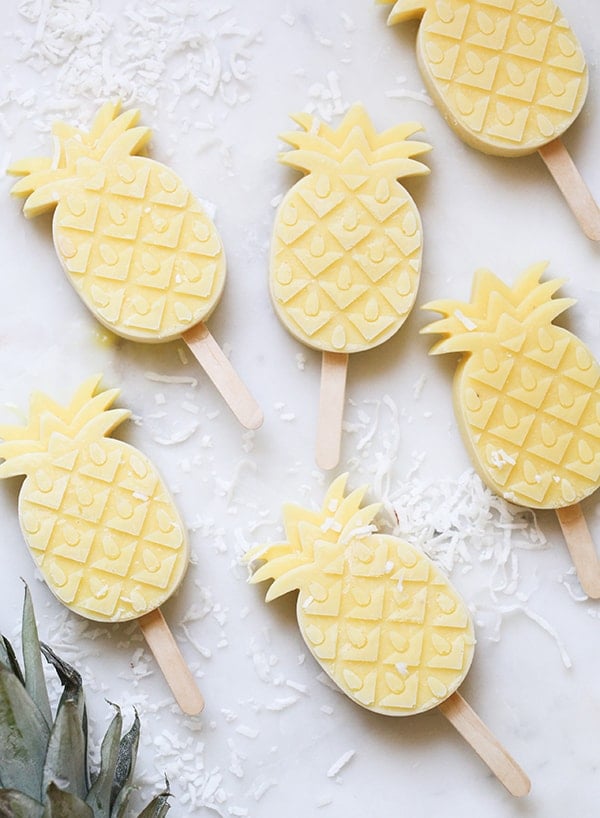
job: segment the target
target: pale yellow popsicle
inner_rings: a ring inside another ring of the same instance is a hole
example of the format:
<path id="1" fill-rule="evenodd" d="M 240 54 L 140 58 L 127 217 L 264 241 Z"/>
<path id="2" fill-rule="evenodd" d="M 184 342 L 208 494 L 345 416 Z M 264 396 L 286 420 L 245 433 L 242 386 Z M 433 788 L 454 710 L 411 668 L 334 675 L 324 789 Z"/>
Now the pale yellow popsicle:
<path id="1" fill-rule="evenodd" d="M 553 0 L 396 0 L 378 0 L 384 3 L 395 3 L 388 20 L 389 25 L 421 17 L 417 40 L 417 58 L 429 91 L 449 123 L 466 142 L 487 153 L 516 156 L 531 153 L 558 137 L 570 126 L 581 110 L 588 90 L 588 73 L 584 54 L 575 35 Z"/>
<path id="2" fill-rule="evenodd" d="M 408 139 L 422 128 L 418 123 L 405 123 L 377 133 L 363 105 L 354 104 L 336 129 L 305 113 L 293 117 L 302 130 L 285 133 L 282 138 L 295 149 L 280 154 L 280 161 L 306 173 L 284 197 L 277 212 L 271 248 L 270 289 L 275 311 L 289 332 L 304 344 L 323 352 L 319 421 L 316 462 L 323 468 L 333 468 L 339 460 L 344 395 L 348 354 L 378 347 L 400 329 L 414 304 L 420 276 L 422 249 L 422 225 L 415 203 L 398 180 L 404 176 L 427 174 L 429 169 L 415 158 L 431 148 L 426 143 Z"/>
<path id="3" fill-rule="evenodd" d="M 33 394 L 28 426 L 0 426 L 1 479 L 26 474 L 19 496 L 19 517 L 21 528 L 33 558 L 50 589 L 63 604 L 84 617 L 100 621 L 120 622 L 143 616 L 162 605 L 177 588 L 187 568 L 189 550 L 185 528 L 167 488 L 149 459 L 129 444 L 106 437 L 131 414 L 128 410 L 109 408 L 120 392 L 116 388 L 95 394 L 100 378 L 92 377 L 80 386 L 69 405 L 64 408 L 42 393 Z"/>
<path id="4" fill-rule="evenodd" d="M 563 282 L 558 280 L 540 281 L 547 263 L 539 263 L 526 268 L 511 288 L 486 269 L 475 273 L 471 302 L 464 303 L 451 299 L 432 302 L 425 307 L 440 312 L 444 317 L 424 328 L 423 333 L 439 333 L 444 337 L 432 349 L 433 354 L 457 352 L 463 353 L 454 378 L 454 407 L 461 432 L 476 469 L 490 488 L 509 501 L 526 507 L 557 510 L 582 584 L 590 596 L 600 597 L 600 566 L 580 511 L 574 516 L 572 509 L 600 486 L 600 366 L 584 343 L 568 330 L 551 322 L 574 302 L 571 298 L 552 298 Z"/>
<path id="5" fill-rule="evenodd" d="M 296 610 L 300 633 L 313 656 L 339 688 L 356 703 L 369 710 L 391 716 L 417 715 L 438 706 L 514 796 L 523 796 L 530 790 L 529 779 L 457 692 L 472 663 L 475 641 L 473 623 L 466 604 L 444 574 L 424 553 L 399 537 L 379 533 L 374 522 L 380 503 L 360 507 L 367 487 L 346 493 L 347 474 L 332 481 L 320 511 L 312 511 L 293 505 L 284 506 L 285 541 L 252 549 L 246 556 L 247 563 L 264 563 L 253 572 L 251 582 L 272 581 L 266 596 L 267 602 L 291 591 L 298 591 Z"/>
<path id="6" fill-rule="evenodd" d="M 183 338 L 241 423 L 248 428 L 257 429 L 264 419 L 261 410 L 204 324 L 216 306 L 225 285 L 226 265 L 222 243 L 216 228 L 203 206 L 171 169 L 141 153 L 151 138 L 151 128 L 137 126 L 140 114 L 137 108 L 120 113 L 119 102 L 102 105 L 89 132 L 60 121 L 53 124 L 54 156 L 24 159 L 10 166 L 9 173 L 24 177 L 13 186 L 11 194 L 25 199 L 24 214 L 30 218 L 53 210 L 53 232 L 55 249 L 67 277 L 87 307 L 102 324 L 117 335 L 137 342 L 156 343 Z"/>
<path id="7" fill-rule="evenodd" d="M 465 142 L 485 153 L 513 157 L 539 152 L 585 234 L 594 241 L 600 240 L 600 209 L 560 138 L 580 113 L 588 91 L 588 72 L 584 54 L 575 34 L 553 0 L 377 0 L 386 5 L 394 4 L 387 22 L 393 24 L 422 17 L 417 36 L 417 59 L 430 95 L 450 125 Z"/>

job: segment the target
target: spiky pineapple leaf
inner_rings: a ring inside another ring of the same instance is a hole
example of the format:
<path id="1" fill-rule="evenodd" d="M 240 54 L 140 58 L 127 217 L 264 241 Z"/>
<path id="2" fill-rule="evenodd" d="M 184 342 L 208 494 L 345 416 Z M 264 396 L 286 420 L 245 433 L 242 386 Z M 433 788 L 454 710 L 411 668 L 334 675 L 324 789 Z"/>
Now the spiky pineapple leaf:
<path id="1" fill-rule="evenodd" d="M 43 789 L 46 790 L 52 782 L 60 784 L 65 790 L 81 799 L 85 799 L 87 792 L 87 768 L 86 737 L 84 733 L 83 722 L 84 707 L 82 689 L 68 692 L 64 690 L 51 731 L 43 774 Z"/>
<path id="2" fill-rule="evenodd" d="M 123 814 L 132 788 L 130 784 L 132 779 L 139 741 L 140 729 L 140 723 L 137 711 L 135 711 L 134 721 L 129 731 L 121 738 L 112 786 L 111 795 L 111 811 L 118 816 Z"/>
<path id="3" fill-rule="evenodd" d="M 14 650 L 11 643 L 7 638 L 3 636 L 2 640 L 6 657 L 5 665 L 10 669 L 21 683 L 25 687 L 25 679 Z"/>
<path id="4" fill-rule="evenodd" d="M 0 818 L 42 818 L 44 810 L 43 805 L 23 793 L 16 790 L 8 789 L 0 790 Z"/>
<path id="5" fill-rule="evenodd" d="M 102 742 L 100 771 L 89 792 L 86 801 L 92 808 L 95 818 L 110 818 L 111 812 L 111 800 L 113 783 L 119 756 L 122 725 L 122 717 L 120 709 L 115 705 L 116 712 Z"/>
<path id="6" fill-rule="evenodd" d="M 45 719 L 48 725 L 52 725 L 52 714 L 42 664 L 39 639 L 31 595 L 26 585 L 23 608 L 22 631 L 22 651 L 24 666 L 25 684 L 27 691 Z"/>
<path id="7" fill-rule="evenodd" d="M 4 640 L 3 636 L 0 640 L 0 663 L 6 667 L 10 667 L 10 661 L 8 652 Z"/>
<path id="8" fill-rule="evenodd" d="M 94 814 L 90 806 L 78 797 L 69 792 L 61 789 L 54 784 L 50 784 L 46 792 L 46 796 L 45 809 L 43 818 L 94 818 Z"/>
<path id="9" fill-rule="evenodd" d="M 164 818 L 169 810 L 170 806 L 167 799 L 170 797 L 170 792 L 166 790 L 153 798 L 153 799 L 138 816 L 138 818 Z"/>
<path id="10" fill-rule="evenodd" d="M 40 799 L 44 760 L 49 737 L 49 728 L 41 712 L 31 699 L 23 685 L 8 668 L 0 666 L 0 746 L 3 750 L 0 754 L 0 780 L 5 788 L 14 788 L 35 799 Z"/>

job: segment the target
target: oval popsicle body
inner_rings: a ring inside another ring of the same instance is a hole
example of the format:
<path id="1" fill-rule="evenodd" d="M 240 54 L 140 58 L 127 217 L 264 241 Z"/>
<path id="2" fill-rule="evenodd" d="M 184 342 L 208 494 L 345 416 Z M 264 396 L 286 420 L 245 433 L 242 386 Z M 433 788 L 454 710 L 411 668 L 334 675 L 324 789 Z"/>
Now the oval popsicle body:
<path id="1" fill-rule="evenodd" d="M 107 409 L 119 394 L 117 389 L 94 394 L 99 378 L 95 377 L 81 385 L 69 407 L 59 407 L 44 395 L 36 394 L 32 400 L 28 427 L 0 426 L 0 455 L 5 461 L 0 467 L 0 477 L 27 474 L 19 495 L 19 517 L 21 528 L 35 562 L 52 592 L 70 609 L 91 620 L 118 622 L 140 617 L 159 607 L 177 588 L 188 565 L 188 547 L 185 529 L 167 488 L 149 459 L 129 444 L 104 437 L 130 414 L 124 410 Z"/>
<path id="2" fill-rule="evenodd" d="M 225 258 L 216 227 L 195 198 L 171 169 L 147 157 L 131 155 L 144 147 L 152 134 L 148 128 L 133 127 L 140 113 L 131 110 L 118 116 L 119 105 L 107 104 L 100 111 L 89 134 L 58 122 L 54 128 L 56 154 L 53 160 L 24 160 L 9 170 L 25 177 L 13 187 L 12 194 L 27 197 L 23 211 L 30 217 L 54 208 L 53 229 L 55 247 L 64 269 L 78 294 L 97 319 L 114 333 L 134 341 L 151 342 L 172 341 L 209 316 L 219 300 L 225 281 Z"/>
<path id="3" fill-rule="evenodd" d="M 600 484 L 600 367 L 582 341 L 565 329 L 552 324 L 552 320 L 574 302 L 569 299 L 551 299 L 562 282 L 557 280 L 540 283 L 546 264 L 530 266 L 510 288 L 489 271 L 480 271 L 475 275 L 471 304 L 448 300 L 433 302 L 426 307 L 440 312 L 446 317 L 426 327 L 425 333 L 441 333 L 445 337 L 434 346 L 431 353 L 464 352 L 454 378 L 454 406 L 460 429 L 477 471 L 490 488 L 511 502 L 531 508 L 557 509 L 574 505 L 595 491 Z"/>
<path id="4" fill-rule="evenodd" d="M 587 93 L 588 75 L 584 54 L 576 37 L 553 0 L 397 0 L 387 22 L 391 24 L 422 16 L 417 42 L 417 58 L 425 81 L 434 101 L 449 123 L 462 139 L 483 152 L 499 155 L 514 156 L 532 153 L 557 138 L 570 126 L 581 110 Z"/>
<path id="5" fill-rule="evenodd" d="M 423 553 L 397 537 L 379 534 L 371 523 L 380 505 L 360 507 L 365 488 L 345 496 L 346 474 L 332 482 L 320 513 L 293 506 L 283 508 L 287 542 L 252 550 L 246 560 L 266 561 L 252 576 L 252 582 L 274 579 L 267 595 L 267 601 L 299 588 L 297 614 L 300 631 L 310 651 L 334 682 L 356 703 L 375 712 L 396 716 L 417 714 L 435 707 L 457 690 L 469 670 L 474 649 L 473 625 L 466 605 L 444 575 Z"/>
<path id="6" fill-rule="evenodd" d="M 326 352 L 347 353 L 369 349 L 383 343 L 399 329 L 413 306 L 419 282 L 422 247 L 421 221 L 415 203 L 396 179 L 404 175 L 428 173 L 427 167 L 411 158 L 429 149 L 428 145 L 407 139 L 422 127 L 412 122 L 378 134 L 373 127 L 364 108 L 355 104 L 336 130 L 305 113 L 294 117 L 303 130 L 282 135 L 296 149 L 280 155 L 280 160 L 307 173 L 285 196 L 278 209 L 271 248 L 270 287 L 275 310 L 290 333 L 309 346 Z"/>

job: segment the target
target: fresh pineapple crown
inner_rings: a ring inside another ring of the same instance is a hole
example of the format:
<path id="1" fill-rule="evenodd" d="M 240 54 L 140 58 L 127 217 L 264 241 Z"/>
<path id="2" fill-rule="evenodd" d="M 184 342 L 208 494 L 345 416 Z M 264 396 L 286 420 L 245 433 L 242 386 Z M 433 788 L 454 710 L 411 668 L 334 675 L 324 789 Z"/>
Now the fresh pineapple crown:
<path id="1" fill-rule="evenodd" d="M 307 113 L 299 113 L 291 117 L 303 130 L 285 132 L 280 138 L 295 149 L 279 154 L 279 160 L 284 164 L 309 173 L 315 171 L 358 174 L 363 167 L 366 175 L 374 173 L 398 179 L 405 176 L 428 174 L 430 168 L 413 158 L 432 149 L 426 142 L 410 141 L 409 137 L 422 130 L 423 126 L 416 122 L 403 123 L 379 133 L 375 129 L 364 107 L 357 102 L 349 110 L 337 128 L 333 128 Z"/>
<path id="2" fill-rule="evenodd" d="M 440 313 L 445 317 L 424 327 L 421 332 L 425 334 L 440 334 L 445 336 L 432 347 L 430 354 L 440 354 L 452 352 L 471 352 L 479 348 L 484 336 L 494 336 L 498 334 L 509 337 L 511 328 L 517 334 L 528 328 L 548 325 L 560 314 L 575 303 L 574 298 L 552 298 L 565 281 L 557 279 L 541 282 L 541 278 L 547 266 L 547 261 L 530 265 L 519 277 L 511 288 L 489 270 L 483 269 L 475 272 L 471 301 L 466 303 L 449 299 L 433 301 L 422 307 Z"/>
<path id="3" fill-rule="evenodd" d="M 131 415 L 130 410 L 109 408 L 120 394 L 118 389 L 105 390 L 95 394 L 102 376 L 97 374 L 87 380 L 78 388 L 69 405 L 63 407 L 41 392 L 34 393 L 31 398 L 29 420 L 27 426 L 0 425 L 0 437 L 4 442 L 0 443 L 0 458 L 4 458 L 4 462 L 0 467 L 0 478 L 29 473 L 30 467 L 35 464 L 40 454 L 56 449 L 61 450 L 72 441 L 89 434 L 96 437 L 106 436 Z"/>
<path id="4" fill-rule="evenodd" d="M 136 126 L 140 116 L 139 109 L 131 109 L 120 114 L 120 102 L 108 102 L 100 108 L 89 132 L 61 121 L 53 123 L 54 153 L 53 157 L 40 157 L 28 158 L 15 163 L 7 169 L 9 174 L 24 177 L 11 188 L 11 195 L 25 199 L 24 212 L 27 217 L 34 217 L 55 207 L 61 195 L 62 188 L 69 185 L 73 179 L 85 179 L 89 185 L 94 185 L 94 179 L 101 171 L 101 164 L 109 164 L 121 157 L 129 156 L 140 152 L 151 138 L 152 132 L 148 127 Z"/>

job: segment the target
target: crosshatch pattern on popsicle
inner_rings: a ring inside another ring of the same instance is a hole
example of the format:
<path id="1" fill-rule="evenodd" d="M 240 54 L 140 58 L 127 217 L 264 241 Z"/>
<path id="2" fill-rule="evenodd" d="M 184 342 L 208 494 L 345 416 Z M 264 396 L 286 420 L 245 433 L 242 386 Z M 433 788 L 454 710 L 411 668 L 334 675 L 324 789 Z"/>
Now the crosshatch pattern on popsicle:
<path id="1" fill-rule="evenodd" d="M 399 0 L 390 14 L 389 23 L 423 15 L 418 36 L 418 54 L 420 65 L 443 109 L 456 126 L 463 130 L 467 139 L 485 152 L 509 154 L 530 153 L 559 136 L 568 128 L 581 110 L 588 89 L 588 74 L 584 55 L 578 41 L 561 12 L 552 0 Z"/>

